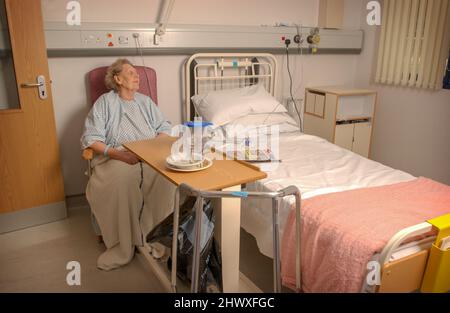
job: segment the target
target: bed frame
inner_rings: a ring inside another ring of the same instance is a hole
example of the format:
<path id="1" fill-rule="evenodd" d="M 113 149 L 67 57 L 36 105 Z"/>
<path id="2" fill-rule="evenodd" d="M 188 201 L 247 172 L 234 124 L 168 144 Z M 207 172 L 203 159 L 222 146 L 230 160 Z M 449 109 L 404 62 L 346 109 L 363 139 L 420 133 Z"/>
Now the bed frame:
<path id="1" fill-rule="evenodd" d="M 192 96 L 205 93 L 209 91 L 229 89 L 250 86 L 257 84 L 263 84 L 268 92 L 275 97 L 277 88 L 276 82 L 277 64 L 276 58 L 273 55 L 265 53 L 257 54 L 244 53 L 240 54 L 226 53 L 203 53 L 191 56 L 185 64 L 185 105 L 183 115 L 184 121 L 190 121 L 197 115 L 191 99 Z"/>
<path id="2" fill-rule="evenodd" d="M 258 83 L 264 84 L 268 92 L 275 97 L 276 93 L 276 86 L 277 62 L 274 56 L 270 54 L 257 54 L 244 53 L 240 54 L 228 53 L 199 53 L 190 57 L 185 65 L 185 96 L 184 121 L 192 120 L 197 115 L 191 100 L 192 96 L 210 91 L 249 86 Z M 381 279 L 380 284 L 365 290 L 371 292 L 410 292 L 421 290 L 425 272 L 431 269 L 427 268 L 431 245 L 430 242 L 419 252 L 391 262 L 391 257 L 395 250 L 411 238 L 429 233 L 434 228 L 430 223 L 425 222 L 418 225 L 401 230 L 391 239 L 382 251 L 379 257 L 379 262 L 381 273 Z M 446 285 L 450 287 L 450 277 Z M 437 291 L 428 288 L 424 291 Z M 448 259 L 449 250 L 446 254 Z M 450 227 L 446 231 L 450 231 Z"/>

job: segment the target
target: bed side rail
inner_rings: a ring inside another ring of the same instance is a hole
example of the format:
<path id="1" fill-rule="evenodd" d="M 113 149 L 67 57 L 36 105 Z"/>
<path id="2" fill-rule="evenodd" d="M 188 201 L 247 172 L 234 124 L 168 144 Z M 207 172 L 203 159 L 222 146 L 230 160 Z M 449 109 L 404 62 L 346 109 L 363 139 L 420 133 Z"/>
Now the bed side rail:
<path id="1" fill-rule="evenodd" d="M 381 253 L 379 261 L 382 271 L 380 286 L 372 291 L 385 292 L 411 292 L 419 290 L 423 292 L 448 292 L 450 289 L 450 249 L 444 246 L 444 240 L 450 236 L 450 213 L 417 225 L 403 229 L 393 236 Z M 395 250 L 399 248 L 405 241 L 414 237 L 427 234 L 434 230 L 438 234 L 429 241 L 426 247 L 422 247 L 421 251 L 397 260 L 391 261 L 391 258 Z"/>

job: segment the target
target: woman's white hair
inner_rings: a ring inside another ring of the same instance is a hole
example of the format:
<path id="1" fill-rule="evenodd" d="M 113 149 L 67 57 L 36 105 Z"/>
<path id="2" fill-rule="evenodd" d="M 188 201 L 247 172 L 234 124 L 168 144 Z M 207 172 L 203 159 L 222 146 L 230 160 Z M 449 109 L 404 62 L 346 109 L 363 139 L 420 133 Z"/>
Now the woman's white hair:
<path id="1" fill-rule="evenodd" d="M 133 66 L 133 65 L 129 60 L 124 58 L 119 58 L 121 59 L 118 59 L 112 64 L 108 67 L 105 78 L 105 84 L 108 89 L 111 90 L 111 89 L 117 91 L 119 90 L 119 87 L 116 82 L 114 76 L 118 75 L 123 69 L 123 65 L 127 64 Z"/>

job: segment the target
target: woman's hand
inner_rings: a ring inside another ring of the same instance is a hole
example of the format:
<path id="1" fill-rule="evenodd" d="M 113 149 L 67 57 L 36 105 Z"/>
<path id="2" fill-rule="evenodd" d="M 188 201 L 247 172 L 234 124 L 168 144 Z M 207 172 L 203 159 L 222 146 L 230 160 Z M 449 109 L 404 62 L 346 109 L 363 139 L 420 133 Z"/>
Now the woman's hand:
<path id="1" fill-rule="evenodd" d="M 137 164 L 139 161 L 139 160 L 136 155 L 128 151 L 123 151 L 115 149 L 110 149 L 109 151 L 108 149 L 108 154 L 111 159 L 113 159 L 121 161 L 131 165 Z"/>
<path id="2" fill-rule="evenodd" d="M 170 136 L 165 133 L 159 133 L 156 137 L 156 138 L 161 137 L 167 137 Z"/>
<path id="3" fill-rule="evenodd" d="M 107 154 L 109 158 L 121 161 L 131 165 L 133 165 L 139 162 L 139 160 L 136 155 L 130 152 L 125 150 L 121 150 L 113 148 L 108 148 L 107 153 Z M 89 148 L 93 149 L 95 153 L 102 155 L 104 155 L 105 149 L 108 147 L 102 142 L 98 141 L 89 146 Z"/>

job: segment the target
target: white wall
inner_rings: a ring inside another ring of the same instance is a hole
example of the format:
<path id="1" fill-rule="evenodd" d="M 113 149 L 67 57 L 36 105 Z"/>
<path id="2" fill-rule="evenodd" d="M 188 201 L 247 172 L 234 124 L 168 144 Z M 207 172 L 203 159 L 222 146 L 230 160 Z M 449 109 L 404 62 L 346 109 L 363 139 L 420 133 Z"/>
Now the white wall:
<path id="1" fill-rule="evenodd" d="M 317 25 L 318 15 L 318 0 L 281 0 L 277 1 L 271 0 L 179 0 L 175 2 L 169 22 L 185 24 L 211 24 L 234 25 L 259 25 L 263 24 L 272 25 L 276 22 L 303 22 L 304 25 L 311 26 Z M 82 11 L 82 22 L 144 22 L 155 23 L 163 0 L 79 0 Z M 65 8 L 68 0 L 42 0 L 43 16 L 45 21 L 65 21 Z"/>
<path id="2" fill-rule="evenodd" d="M 79 141 L 85 116 L 90 108 L 87 102 L 85 77 L 87 72 L 95 67 L 108 65 L 114 61 L 115 57 L 88 57 L 84 58 L 49 58 L 50 71 L 53 82 L 52 86 L 58 136 L 60 144 L 63 173 L 65 180 L 65 189 L 67 196 L 84 193 L 87 178 L 82 174 L 87 167 L 81 157 Z M 186 0 L 176 2 L 170 19 L 171 23 L 239 25 L 272 25 L 276 22 L 301 23 L 306 26 L 316 26 L 318 15 L 318 0 L 240 0 Z M 291 68 L 294 78 L 295 97 L 303 97 L 305 85 L 322 85 L 353 84 L 358 56 L 350 55 L 315 55 L 317 56 L 292 57 Z M 156 22 L 160 1 L 149 0 L 81 0 L 82 22 L 102 21 L 107 22 Z M 158 76 L 158 98 L 162 112 L 173 124 L 181 121 L 182 99 L 182 65 L 188 56 L 185 56 L 144 56 L 145 64 L 154 68 Z M 68 1 L 56 0 L 42 0 L 43 15 L 46 21 L 64 21 L 66 14 L 65 5 Z M 288 96 L 288 80 L 286 70 L 286 58 L 279 54 L 280 83 L 278 93 L 280 100 Z M 347 26 L 358 29 L 359 21 L 355 22 L 354 16 L 345 17 Z M 138 65 L 142 64 L 141 57 L 129 56 L 130 60 Z M 352 7 L 353 0 L 346 0 L 346 6 Z M 302 64 L 304 81 L 300 81 Z"/>
<path id="3" fill-rule="evenodd" d="M 367 1 L 363 0 L 361 7 L 361 27 L 365 33 L 365 39 L 364 50 L 358 60 L 355 81 L 358 86 L 367 87 L 377 90 L 379 98 L 376 114 L 371 157 L 375 160 L 395 168 L 403 170 L 417 176 L 425 176 L 450 185 L 450 90 L 432 91 L 419 89 L 395 87 L 373 84 L 374 70 L 376 63 L 379 26 L 368 26 L 365 20 L 365 5 Z"/>

